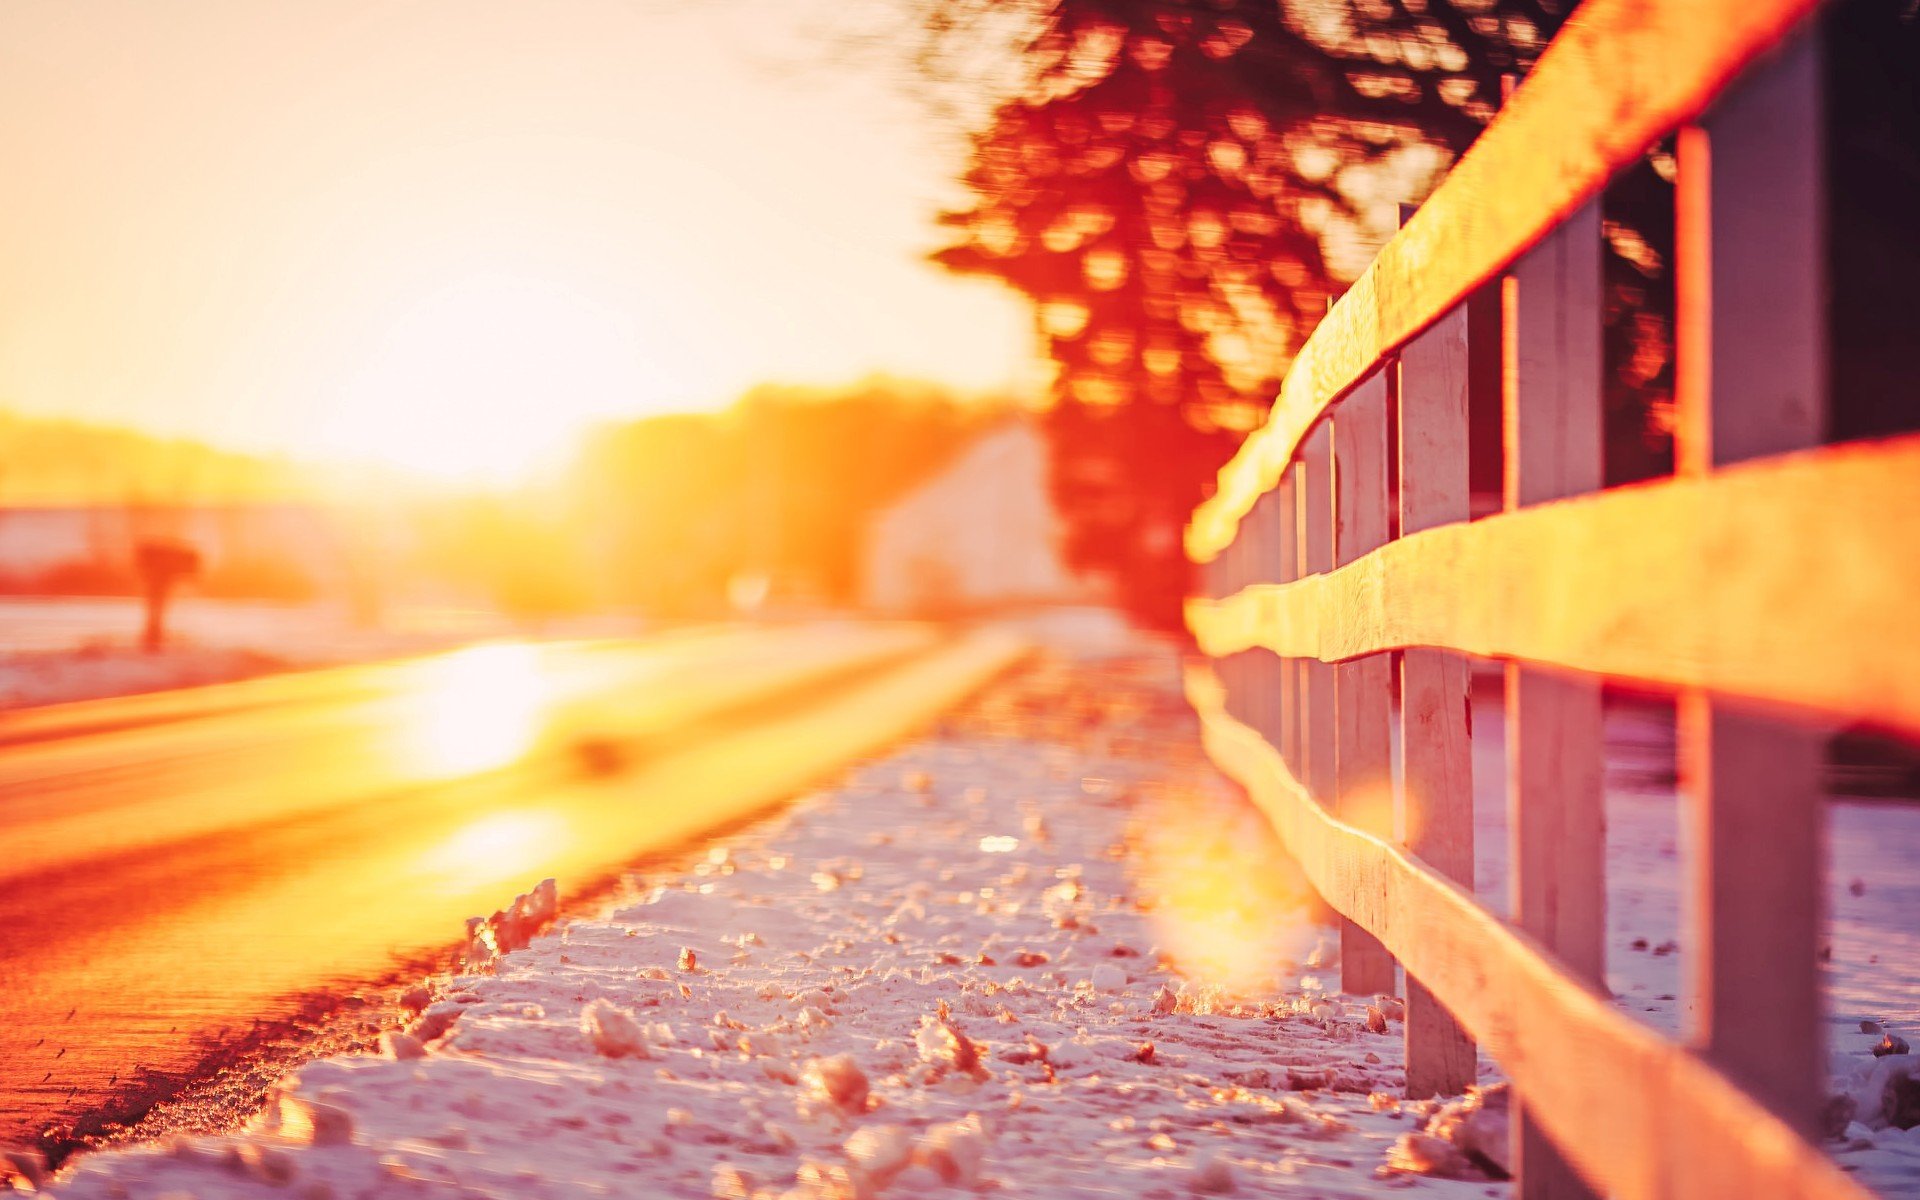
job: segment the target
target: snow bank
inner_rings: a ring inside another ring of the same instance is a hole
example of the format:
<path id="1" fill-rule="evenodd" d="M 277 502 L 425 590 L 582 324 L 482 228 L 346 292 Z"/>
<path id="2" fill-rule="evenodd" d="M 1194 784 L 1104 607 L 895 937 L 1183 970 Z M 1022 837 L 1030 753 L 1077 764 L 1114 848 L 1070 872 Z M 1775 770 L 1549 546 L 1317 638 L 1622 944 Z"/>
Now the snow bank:
<path id="1" fill-rule="evenodd" d="M 492 972 L 444 980 L 409 999 L 420 1013 L 383 1053 L 306 1065 L 248 1131 L 88 1157 L 53 1186 L 64 1197 L 252 1196 L 269 1183 L 301 1197 L 400 1196 L 431 1189 L 467 1196 L 965 1197 L 989 1192 L 1066 1197 L 1231 1195 L 1364 1196 L 1410 1187 L 1441 1196 L 1479 1195 L 1484 1183 L 1388 1177 L 1389 1153 L 1414 1121 L 1383 1097 L 1400 1089 L 1399 1024 L 1368 1030 L 1368 1000 L 1333 997 L 1305 961 L 1324 935 L 1301 921 L 1295 895 L 1251 867 L 1272 850 L 1238 820 L 1238 801 L 1198 758 L 1168 663 L 1158 659 L 1104 670 L 1041 669 L 925 743 L 668 873 L 605 920 L 576 920 L 495 959 Z M 1199 904 L 1266 936 L 1247 947 L 1265 957 L 1277 926 L 1292 958 L 1263 957 L 1256 981 L 1180 973 L 1179 964 L 1216 962 L 1231 948 L 1188 941 Z M 1220 836 L 1182 840 L 1182 862 L 1233 884 L 1206 896 L 1164 894 L 1149 882 L 1180 873 L 1140 861 L 1146 834 L 1175 822 Z"/>

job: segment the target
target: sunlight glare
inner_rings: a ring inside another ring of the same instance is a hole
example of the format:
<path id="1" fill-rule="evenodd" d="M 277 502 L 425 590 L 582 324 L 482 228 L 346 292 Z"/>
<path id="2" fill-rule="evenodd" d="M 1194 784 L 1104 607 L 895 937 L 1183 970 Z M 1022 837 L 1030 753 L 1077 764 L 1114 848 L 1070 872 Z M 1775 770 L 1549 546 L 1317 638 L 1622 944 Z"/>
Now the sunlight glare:
<path id="1" fill-rule="evenodd" d="M 329 449 L 340 455 L 374 460 L 447 480 L 471 483 L 515 483 L 559 462 L 585 421 L 633 412 L 668 399 L 675 385 L 661 375 L 633 312 L 618 312 L 552 280 L 480 272 L 446 285 L 407 306 L 387 322 L 379 343 L 348 378 L 325 432 Z"/>
<path id="2" fill-rule="evenodd" d="M 411 714 L 402 732 L 405 758 L 425 778 L 450 778 L 504 767 L 530 752 L 542 730 L 544 714 L 552 693 L 552 679 L 536 647 L 520 643 L 497 643 L 467 648 L 424 664 L 421 691 L 411 698 Z"/>
<path id="3" fill-rule="evenodd" d="M 1209 813 L 1206 820 L 1195 820 L 1192 811 L 1181 812 L 1175 799 L 1157 799 L 1141 821 L 1140 852 L 1131 869 L 1144 895 L 1155 897 L 1150 917 L 1167 951 L 1195 982 L 1222 987 L 1230 994 L 1250 994 L 1271 986 L 1275 972 L 1309 924 L 1304 908 L 1310 888 L 1262 816 L 1250 810 Z"/>
<path id="4" fill-rule="evenodd" d="M 547 811 L 519 810 L 489 815 L 466 826 L 425 854 L 420 863 L 426 873 L 443 878 L 450 889 L 465 889 L 515 879 L 543 868 L 567 842 L 568 826 L 558 814 Z"/>

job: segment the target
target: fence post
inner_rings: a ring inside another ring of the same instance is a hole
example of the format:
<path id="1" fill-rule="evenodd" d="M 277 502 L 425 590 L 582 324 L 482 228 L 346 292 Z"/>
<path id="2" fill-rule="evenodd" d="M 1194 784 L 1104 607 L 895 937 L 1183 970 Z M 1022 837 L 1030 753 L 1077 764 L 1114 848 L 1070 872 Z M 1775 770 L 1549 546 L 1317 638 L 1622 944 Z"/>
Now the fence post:
<path id="1" fill-rule="evenodd" d="M 1390 840 L 1393 835 L 1391 736 L 1391 663 L 1381 654 L 1333 665 L 1335 712 L 1335 785 L 1322 800 L 1345 821 Z M 1383 370 L 1362 383 L 1336 408 L 1332 420 L 1332 538 L 1335 565 L 1346 565 L 1386 542 L 1388 535 L 1387 421 L 1387 374 Z M 1396 962 L 1376 937 L 1357 924 L 1342 922 L 1341 990 L 1360 995 L 1395 993 Z"/>
<path id="2" fill-rule="evenodd" d="M 1271 583 L 1278 579 L 1279 532 L 1280 514 L 1274 494 L 1268 491 L 1257 499 L 1243 525 L 1250 533 L 1250 551 L 1246 584 Z M 1255 697 L 1249 707 L 1251 726 L 1271 744 L 1277 745 L 1282 705 L 1279 660 L 1267 650 L 1256 648 L 1248 652 L 1248 676 Z"/>
<path id="3" fill-rule="evenodd" d="M 1474 884 L 1474 817 L 1468 717 L 1468 667 L 1463 657 L 1434 649 L 1409 649 L 1399 654 L 1401 773 L 1399 799 L 1401 834 L 1409 851 L 1471 892 Z M 1470 517 L 1468 382 L 1468 306 L 1462 303 L 1405 348 L 1399 362 L 1398 411 L 1400 536 Z M 1477 1077 L 1477 1051 L 1472 1039 L 1416 979 L 1406 979 L 1406 1091 L 1411 1098 L 1458 1094 Z"/>
<path id="4" fill-rule="evenodd" d="M 1314 801 L 1331 808 L 1337 807 L 1337 748 L 1338 732 L 1333 665 L 1313 659 L 1296 660 L 1300 718 L 1297 732 L 1300 769 L 1296 772 Z M 1331 571 L 1334 561 L 1334 501 L 1332 427 L 1324 420 L 1303 441 L 1294 470 L 1297 523 L 1298 577 Z M 1347 952 L 1359 938 L 1371 938 L 1347 918 L 1335 916 L 1340 931 L 1342 990 L 1349 990 Z"/>
<path id="5" fill-rule="evenodd" d="M 1219 661 L 1216 670 L 1223 692 L 1223 700 L 1226 710 L 1237 717 L 1241 714 L 1242 689 L 1240 685 L 1239 655 L 1227 655 Z M 1241 585 L 1240 561 L 1243 548 L 1241 539 L 1236 532 L 1235 538 L 1223 547 L 1216 559 L 1220 573 L 1221 595 L 1230 597 Z"/>
<path id="6" fill-rule="evenodd" d="M 1553 952 L 1576 979 L 1604 990 L 1604 814 L 1602 792 L 1602 722 L 1600 682 L 1511 663 L 1507 666 L 1507 742 L 1512 910 L 1516 925 Z M 1597 198 L 1587 203 L 1518 262 L 1503 283 L 1505 506 L 1508 510 L 1599 489 L 1603 483 L 1601 232 Z M 1523 1096 L 1514 1122 L 1514 1156 L 1521 1200 L 1556 1200 L 1593 1195 L 1525 1110 Z"/>
<path id="7" fill-rule="evenodd" d="M 1289 465 L 1274 490 L 1276 543 L 1275 564 L 1277 581 L 1284 583 L 1299 577 L 1298 492 L 1294 467 Z M 1300 772 L 1302 695 L 1300 661 L 1291 657 L 1283 657 L 1278 664 L 1279 693 L 1281 701 L 1276 744 L 1291 771 Z"/>
<path id="8" fill-rule="evenodd" d="M 1701 122 L 1680 134 L 1677 204 L 1677 468 L 1698 476 L 1723 465 L 1820 444 L 1825 433 L 1827 410 L 1824 193 L 1819 38 L 1809 31 L 1728 91 Z M 1822 907 L 1822 731 L 1776 721 L 1690 690 L 1680 697 L 1679 746 L 1683 789 L 1695 838 L 1689 849 L 1688 921 L 1682 950 L 1691 1041 L 1735 1081 L 1809 1138 L 1818 1138 L 1826 1075 L 1817 955 Z"/>

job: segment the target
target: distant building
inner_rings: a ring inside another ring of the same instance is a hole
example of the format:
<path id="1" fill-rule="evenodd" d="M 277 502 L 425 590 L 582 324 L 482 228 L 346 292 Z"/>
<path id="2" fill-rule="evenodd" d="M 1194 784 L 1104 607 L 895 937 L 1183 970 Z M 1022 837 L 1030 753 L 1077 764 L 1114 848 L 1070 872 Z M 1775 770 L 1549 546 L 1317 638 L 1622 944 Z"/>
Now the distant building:
<path id="1" fill-rule="evenodd" d="M 1046 449 L 1040 432 L 1028 421 L 1010 420 L 984 433 L 951 465 L 880 513 L 870 527 L 865 556 L 864 599 L 869 607 L 882 612 L 934 616 L 1027 606 L 1097 603 L 1101 598 L 1091 582 L 1067 569 L 1060 552 L 1059 521 L 1048 496 Z"/>

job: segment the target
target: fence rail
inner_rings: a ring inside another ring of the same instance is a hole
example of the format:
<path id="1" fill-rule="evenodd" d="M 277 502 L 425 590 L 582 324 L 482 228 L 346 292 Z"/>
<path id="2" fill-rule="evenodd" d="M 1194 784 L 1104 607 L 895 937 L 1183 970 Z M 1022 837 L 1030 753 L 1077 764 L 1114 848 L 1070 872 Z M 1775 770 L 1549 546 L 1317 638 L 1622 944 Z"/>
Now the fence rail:
<path id="1" fill-rule="evenodd" d="M 1250 584 L 1223 600 L 1199 599 L 1188 606 L 1189 624 L 1205 654 L 1219 658 L 1257 647 L 1285 656 L 1336 662 L 1408 647 L 1445 647 L 1479 656 L 1509 658 L 1675 688 L 1700 687 L 1920 736 L 1920 643 L 1913 638 L 1920 574 L 1912 530 L 1893 521 L 1862 521 L 1861 515 L 1920 512 L 1920 436 L 1758 461 L 1708 476 L 1632 486 L 1415 533 L 1337 570 L 1287 583 Z"/>
<path id="2" fill-rule="evenodd" d="M 1498 274 L 1599 191 L 1613 174 L 1639 160 L 1651 145 L 1699 113 L 1741 71 L 1816 8 L 1819 0 L 1588 0 L 1567 23 L 1492 126 L 1322 322 L 1295 357 L 1268 422 L 1221 473 L 1215 495 L 1195 512 L 1187 534 L 1188 553 L 1196 562 L 1210 562 L 1232 541 L 1238 521 L 1275 482 L 1323 411 L 1395 352 Z"/>
<path id="3" fill-rule="evenodd" d="M 1467 893 L 1381 837 L 1338 821 L 1315 802 L 1265 739 L 1224 711 L 1223 689 L 1210 669 L 1190 668 L 1187 693 L 1203 720 L 1208 754 L 1269 814 L 1327 902 L 1375 931 L 1411 975 L 1419 977 L 1501 1063 L 1578 1165 L 1608 1194 L 1624 1197 L 1814 1197 L 1859 1200 L 1865 1193 L 1797 1133 L 1699 1059 L 1635 1022 L 1591 989 L 1567 986 L 1561 967 L 1537 943 L 1492 916 Z"/>
<path id="4" fill-rule="evenodd" d="M 1814 0 L 1586 0 L 1491 127 L 1305 344 L 1264 427 L 1249 438 L 1187 530 L 1187 549 L 1208 583 L 1187 614 L 1203 654 L 1188 682 L 1211 755 L 1265 810 L 1341 922 L 1343 988 L 1386 991 L 1406 968 L 1408 1093 L 1456 1092 L 1474 1080 L 1477 1041 L 1515 1082 L 1518 1191 L 1522 1197 L 1865 1197 L 1815 1146 L 1826 1083 L 1816 956 L 1822 891 L 1820 722 L 1846 718 L 1920 736 L 1920 643 L 1908 615 L 1920 585 L 1920 538 L 1890 515 L 1920 510 L 1920 437 L 1827 446 L 1822 45 Z M 1685 1044 L 1655 1035 L 1606 998 L 1600 681 L 1609 676 L 1674 690 L 1688 823 Z M 1677 136 L 1677 477 L 1625 488 L 1603 488 L 1600 189 L 1667 135 Z M 1503 923 L 1472 900 L 1473 829 L 1467 656 L 1505 659 L 1512 921 Z M 1487 326 L 1466 317 L 1471 295 L 1498 286 L 1505 512 L 1468 522 L 1469 345 Z"/>

